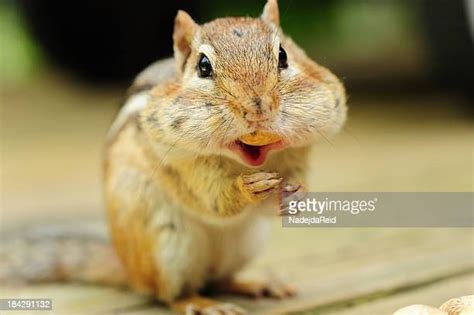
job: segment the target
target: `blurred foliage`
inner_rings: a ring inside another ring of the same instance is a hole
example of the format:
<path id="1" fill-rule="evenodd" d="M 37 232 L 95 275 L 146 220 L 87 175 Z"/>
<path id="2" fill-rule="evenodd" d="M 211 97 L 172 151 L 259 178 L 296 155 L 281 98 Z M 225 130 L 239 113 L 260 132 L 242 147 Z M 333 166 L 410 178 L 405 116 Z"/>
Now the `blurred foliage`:
<path id="1" fill-rule="evenodd" d="M 3 82 L 16 82 L 24 80 L 35 73 L 41 62 L 41 55 L 39 50 L 31 36 L 28 32 L 22 19 L 15 6 L 10 3 L 2 2 L 0 5 L 0 80 Z"/>
<path id="2" fill-rule="evenodd" d="M 423 48 L 422 37 L 416 17 L 416 7 L 412 1 L 386 1 L 344 0 L 324 1 L 280 0 L 281 23 L 284 30 L 312 56 L 325 65 L 336 68 L 342 64 L 363 64 L 379 58 L 394 59 L 412 58 Z M 0 70 L 3 81 L 17 81 L 27 78 L 40 68 L 42 57 L 41 52 L 26 29 L 25 24 L 12 1 L 0 3 L 0 35 L 1 45 Z M 260 16 L 265 1 L 241 0 L 239 1 L 207 1 L 203 3 L 203 20 L 197 21 L 201 23 L 223 16 Z"/>
<path id="3" fill-rule="evenodd" d="M 382 1 L 369 3 L 365 2 L 346 1 L 340 3 L 337 8 L 338 15 L 335 18 L 333 38 L 338 40 L 333 42 L 333 46 L 337 44 L 340 47 L 336 51 L 345 55 L 353 57 L 357 55 L 364 56 L 371 54 L 382 54 L 388 51 L 399 51 L 404 49 L 404 47 L 412 47 L 417 45 L 417 32 L 420 28 L 416 23 L 414 6 L 408 6 L 406 2 L 401 1 L 395 2 L 387 2 Z M 350 54 L 346 53 L 350 49 Z"/>
<path id="4" fill-rule="evenodd" d="M 336 64 L 340 62 L 354 62 L 361 59 L 367 60 L 375 56 L 390 52 L 402 56 L 404 51 L 413 51 L 421 48 L 420 41 L 422 35 L 416 17 L 417 12 L 415 2 L 403 1 L 394 1 L 338 0 L 330 1 L 280 0 L 281 25 L 286 34 L 290 35 L 296 42 L 302 45 L 309 54 L 324 63 Z M 261 14 L 263 1 L 241 0 L 237 1 L 215 1 L 210 9 L 209 20 L 221 16 L 235 16 L 244 15 L 257 16 Z"/>

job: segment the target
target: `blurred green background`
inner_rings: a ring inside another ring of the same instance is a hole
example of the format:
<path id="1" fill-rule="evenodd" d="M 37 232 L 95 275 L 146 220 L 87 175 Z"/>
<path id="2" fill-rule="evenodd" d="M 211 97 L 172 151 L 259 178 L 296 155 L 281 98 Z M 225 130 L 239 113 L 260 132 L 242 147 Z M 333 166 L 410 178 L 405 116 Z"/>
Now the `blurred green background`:
<path id="1" fill-rule="evenodd" d="M 282 28 L 305 48 L 310 55 L 339 74 L 349 84 L 363 84 L 366 89 L 375 84 L 390 89 L 390 85 L 401 85 L 407 88 L 405 82 L 417 82 L 417 86 L 466 88 L 473 76 L 472 22 L 468 19 L 473 9 L 469 6 L 470 0 L 449 1 L 439 0 L 385 0 L 381 1 L 359 0 L 326 0 L 322 1 L 280 0 L 280 7 Z M 171 55 L 171 36 L 173 19 L 177 9 L 184 9 L 190 12 L 197 21 L 202 23 L 221 16 L 260 15 L 264 1 L 243 0 L 239 1 L 175 1 L 168 3 L 138 0 L 133 2 L 104 0 L 98 1 L 65 2 L 52 0 L 36 1 L 32 0 L 4 1 L 0 5 L 0 33 L 2 41 L 2 59 L 0 64 L 3 82 L 13 82 L 31 77 L 51 64 L 83 81 L 103 84 L 128 83 L 137 72 L 154 60 Z"/>
<path id="2" fill-rule="evenodd" d="M 385 65 L 391 71 L 400 72 L 399 65 L 411 73 L 419 72 L 427 53 L 420 23 L 417 19 L 416 13 L 419 6 L 406 1 L 281 1 L 281 24 L 286 33 L 290 35 L 321 63 L 360 72 L 358 76 L 371 76 L 363 73 L 361 62 L 369 65 L 373 62 L 392 60 L 394 65 Z M 60 10 L 53 1 L 35 4 L 30 1 L 23 1 L 22 6 L 12 1 L 2 3 L 0 10 L 1 36 L 3 43 L 1 68 L 4 80 L 22 80 L 40 70 L 48 62 L 56 63 L 48 54 L 52 48 L 51 38 L 70 37 L 56 45 L 68 45 L 70 41 L 74 41 L 85 50 L 93 50 L 97 54 L 103 54 L 94 47 L 89 45 L 98 41 L 83 24 L 89 22 L 86 16 L 77 15 L 78 24 L 72 25 L 64 22 L 64 15 L 76 15 L 73 10 Z M 260 15 L 263 1 L 239 1 L 239 2 L 221 1 L 197 1 L 193 4 L 184 3 L 184 7 L 192 7 L 191 11 L 199 11 L 196 7 L 204 7 L 196 18 L 198 22 L 204 22 L 220 16 Z M 171 54 L 171 45 L 167 45 L 154 52 L 156 56 L 149 60 L 140 60 L 145 65 L 160 57 Z M 161 38 L 147 37 L 148 33 L 153 34 L 153 31 L 144 29 L 140 40 L 146 42 L 161 41 Z M 133 78 L 134 72 L 108 78 L 112 81 Z M 97 37 L 102 36 L 100 29 L 110 18 L 104 16 L 102 21 L 93 26 L 97 29 Z M 94 5 L 85 1 L 81 6 L 86 8 L 90 6 L 101 14 L 103 5 Z M 135 27 L 123 12 L 117 12 L 117 18 L 122 18 L 125 25 L 130 22 L 131 29 Z M 164 12 L 156 12 L 154 27 L 162 28 L 159 18 Z M 69 28 L 70 34 L 58 36 L 57 29 L 63 27 Z M 37 16 L 38 11 L 44 14 L 43 18 L 50 19 L 48 28 Z M 110 64 L 116 58 L 117 50 L 108 57 Z M 121 6 L 106 1 L 104 6 L 117 7 Z M 171 33 L 162 35 L 170 44 Z M 139 40 L 125 39 L 136 45 Z M 154 13 L 146 11 L 141 13 L 146 16 Z M 88 54 L 77 50 L 73 54 Z M 71 53 L 66 46 L 62 51 Z M 92 63 L 104 58 L 96 57 Z M 134 49 L 142 50 L 138 44 Z M 40 33 L 36 39 L 34 32 Z M 173 8 L 182 6 L 172 4 Z M 138 72 L 141 68 L 131 69 Z M 171 24 L 165 27 L 171 30 Z M 78 64 L 81 57 L 76 58 Z M 143 43 L 144 48 L 149 44 Z M 43 53 L 42 48 L 48 50 Z M 165 19 L 170 20 L 171 15 Z"/>

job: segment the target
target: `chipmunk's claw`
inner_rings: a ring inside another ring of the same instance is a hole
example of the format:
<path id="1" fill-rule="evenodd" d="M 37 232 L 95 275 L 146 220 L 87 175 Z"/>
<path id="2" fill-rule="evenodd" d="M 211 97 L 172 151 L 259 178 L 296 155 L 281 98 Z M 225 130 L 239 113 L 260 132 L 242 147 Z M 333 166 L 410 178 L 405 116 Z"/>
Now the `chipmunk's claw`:
<path id="1" fill-rule="evenodd" d="M 248 286 L 248 295 L 255 298 L 269 297 L 270 298 L 282 299 L 294 296 L 296 294 L 296 290 L 292 287 L 281 283 L 273 282 L 267 282 L 269 283 L 262 282 L 264 283 L 256 283 Z"/>
<path id="2" fill-rule="evenodd" d="M 282 188 L 282 193 L 284 197 L 287 197 L 301 190 L 302 189 L 302 185 L 300 184 L 293 184 L 285 183 Z"/>
<path id="3" fill-rule="evenodd" d="M 241 175 L 238 181 L 240 188 L 249 199 L 253 201 L 263 200 L 270 196 L 279 186 L 282 180 L 278 173 L 259 172 L 254 174 L 246 175 Z"/>
<path id="4" fill-rule="evenodd" d="M 306 191 L 301 184 L 296 184 L 284 183 L 279 193 L 279 209 L 277 214 L 281 216 L 290 214 L 289 209 L 289 202 L 296 200 L 303 200 L 306 196 Z"/>

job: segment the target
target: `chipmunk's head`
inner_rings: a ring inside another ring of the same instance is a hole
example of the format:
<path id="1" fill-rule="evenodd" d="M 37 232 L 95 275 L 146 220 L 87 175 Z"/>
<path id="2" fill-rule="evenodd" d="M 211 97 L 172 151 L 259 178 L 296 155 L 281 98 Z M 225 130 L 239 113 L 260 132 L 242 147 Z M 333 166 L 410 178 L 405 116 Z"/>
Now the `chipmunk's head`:
<path id="1" fill-rule="evenodd" d="M 179 128 L 169 128 L 174 138 L 191 150 L 196 150 L 201 154 L 221 154 L 230 156 L 250 167 L 264 164 L 268 153 L 289 147 L 306 145 L 321 137 L 329 136 L 339 129 L 344 122 L 346 109 L 344 89 L 334 75 L 308 58 L 303 51 L 282 34 L 279 24 L 279 12 L 276 0 L 268 0 L 260 18 L 223 18 L 198 26 L 186 12 L 179 11 L 175 21 L 175 28 L 173 36 L 175 57 L 180 86 L 172 104 L 168 108 L 170 126 L 179 124 Z M 268 134 L 272 140 L 259 143 L 241 141 L 251 134 Z"/>

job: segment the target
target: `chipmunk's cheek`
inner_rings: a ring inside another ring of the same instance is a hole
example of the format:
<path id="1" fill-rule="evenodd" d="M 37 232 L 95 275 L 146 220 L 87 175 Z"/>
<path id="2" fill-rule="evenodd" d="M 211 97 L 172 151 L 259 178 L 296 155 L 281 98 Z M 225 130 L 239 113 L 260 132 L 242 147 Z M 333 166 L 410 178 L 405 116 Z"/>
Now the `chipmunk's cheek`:
<path id="1" fill-rule="evenodd" d="M 295 147 L 307 145 L 318 141 L 319 138 L 331 135 L 333 133 L 329 130 L 337 114 L 335 97 L 330 89 L 317 83 L 310 85 L 306 85 L 298 90 L 293 90 L 289 93 L 283 95 L 279 117 L 277 124 L 289 145 Z"/>

